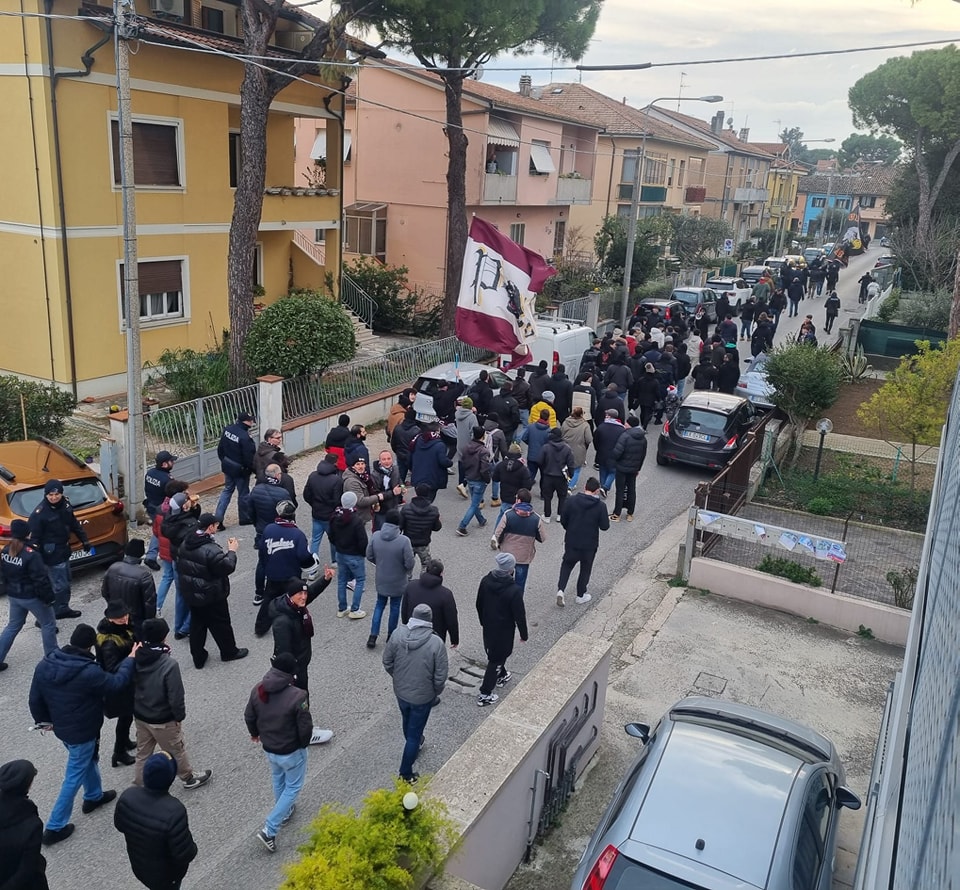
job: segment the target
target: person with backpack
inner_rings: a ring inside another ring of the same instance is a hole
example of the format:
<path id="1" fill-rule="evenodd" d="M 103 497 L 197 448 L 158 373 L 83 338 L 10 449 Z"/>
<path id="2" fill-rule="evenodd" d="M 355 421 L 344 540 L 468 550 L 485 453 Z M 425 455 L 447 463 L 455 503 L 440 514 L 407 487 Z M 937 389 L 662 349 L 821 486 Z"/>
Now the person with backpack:
<path id="1" fill-rule="evenodd" d="M 527 489 L 520 489 L 511 508 L 504 513 L 498 521 L 495 532 L 491 540 L 491 548 L 513 555 L 516 561 L 514 578 L 522 593 L 524 592 L 530 566 L 536 554 L 536 542 L 544 543 L 546 539 L 543 518 L 533 510 L 531 492 Z"/>

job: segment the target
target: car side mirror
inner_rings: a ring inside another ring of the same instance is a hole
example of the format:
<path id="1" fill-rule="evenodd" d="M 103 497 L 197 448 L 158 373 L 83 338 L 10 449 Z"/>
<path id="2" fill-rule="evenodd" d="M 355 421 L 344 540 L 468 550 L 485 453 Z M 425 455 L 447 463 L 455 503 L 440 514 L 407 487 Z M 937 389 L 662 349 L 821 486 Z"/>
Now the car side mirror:
<path id="1" fill-rule="evenodd" d="M 859 810 L 862 804 L 858 795 L 845 786 L 841 786 L 837 788 L 836 798 L 837 808 L 846 808 L 852 810 Z"/>
<path id="2" fill-rule="evenodd" d="M 635 722 L 624 725 L 624 729 L 627 735 L 639 739 L 644 743 L 648 742 L 650 735 L 650 726 L 646 724 L 638 722 Z"/>

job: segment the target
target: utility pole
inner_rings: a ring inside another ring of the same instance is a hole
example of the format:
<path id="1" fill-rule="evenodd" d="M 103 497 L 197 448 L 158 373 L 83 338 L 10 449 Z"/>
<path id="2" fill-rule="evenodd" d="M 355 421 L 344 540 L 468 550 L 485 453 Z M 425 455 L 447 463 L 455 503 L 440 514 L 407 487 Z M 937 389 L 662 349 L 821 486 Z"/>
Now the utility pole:
<path id="1" fill-rule="evenodd" d="M 133 134 L 131 108 L 128 40 L 137 36 L 136 13 L 132 0 L 113 0 L 115 58 L 117 81 L 120 177 L 123 223 L 123 269 L 126 339 L 128 423 L 126 432 L 125 493 L 128 521 L 135 525 L 140 502 L 143 472 L 143 430 L 140 331 L 140 305 L 136 219 Z"/>

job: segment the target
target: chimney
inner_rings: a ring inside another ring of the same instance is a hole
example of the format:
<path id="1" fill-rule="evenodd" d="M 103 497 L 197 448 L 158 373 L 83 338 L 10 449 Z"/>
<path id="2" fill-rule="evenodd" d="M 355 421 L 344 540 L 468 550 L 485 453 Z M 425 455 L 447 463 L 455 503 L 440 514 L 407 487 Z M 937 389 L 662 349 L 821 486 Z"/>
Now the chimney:
<path id="1" fill-rule="evenodd" d="M 717 134 L 721 133 L 723 128 L 725 111 L 719 109 L 711 120 L 710 128 L 712 133 Z"/>
<path id="2" fill-rule="evenodd" d="M 532 78 L 528 73 L 520 76 L 519 85 L 519 94 L 523 97 L 530 97 L 531 94 Z"/>
<path id="3" fill-rule="evenodd" d="M 749 128 L 745 127 L 740 129 L 738 137 L 741 142 L 748 142 L 749 134 Z"/>

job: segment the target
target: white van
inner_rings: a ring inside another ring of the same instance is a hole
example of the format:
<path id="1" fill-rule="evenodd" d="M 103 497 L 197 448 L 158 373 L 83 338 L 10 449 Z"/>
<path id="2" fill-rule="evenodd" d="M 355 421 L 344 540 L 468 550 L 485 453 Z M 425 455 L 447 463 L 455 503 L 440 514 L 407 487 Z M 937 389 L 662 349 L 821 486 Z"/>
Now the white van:
<path id="1" fill-rule="evenodd" d="M 531 352 L 526 364 L 537 365 L 542 359 L 547 362 L 549 373 L 554 373 L 559 364 L 564 364 L 568 377 L 575 379 L 583 353 L 591 346 L 596 335 L 591 328 L 577 321 L 571 321 L 537 318 L 537 338 L 530 343 Z M 511 355 L 500 355 L 499 364 L 501 368 L 509 364 Z"/>

